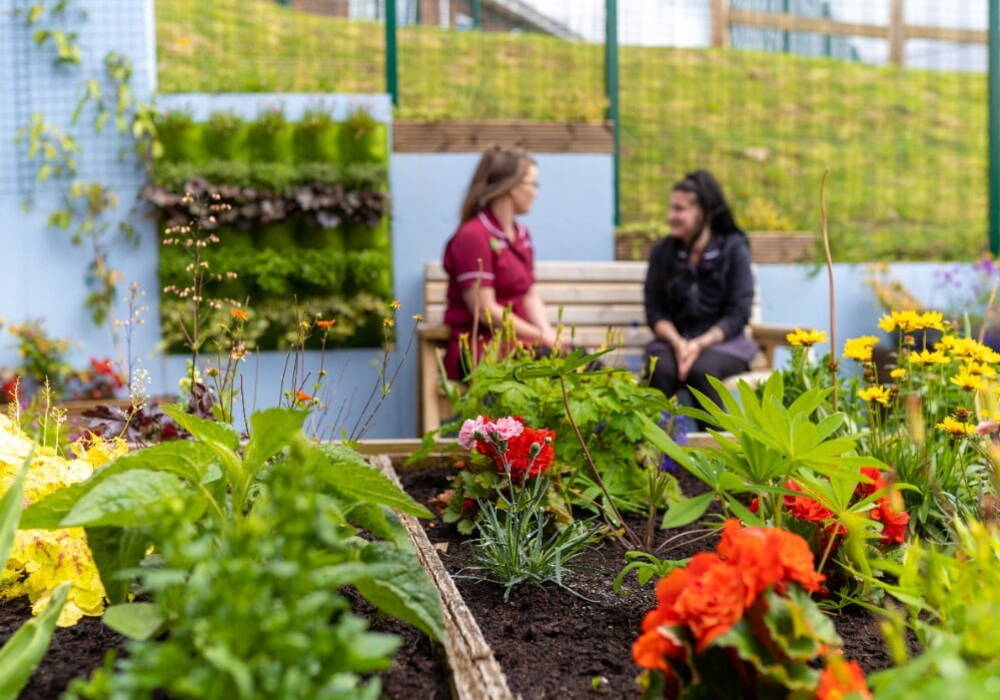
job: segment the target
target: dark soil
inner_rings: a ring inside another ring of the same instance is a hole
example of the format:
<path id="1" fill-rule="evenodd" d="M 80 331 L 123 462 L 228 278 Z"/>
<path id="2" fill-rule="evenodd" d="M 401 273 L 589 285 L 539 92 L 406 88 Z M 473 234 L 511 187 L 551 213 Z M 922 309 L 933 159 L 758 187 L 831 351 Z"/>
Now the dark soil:
<path id="1" fill-rule="evenodd" d="M 99 618 L 85 616 L 77 625 L 66 628 L 56 628 L 49 649 L 22 692 L 19 696 L 19 700 L 51 700 L 58 697 L 73 679 L 82 676 L 88 676 L 92 671 L 101 666 L 106 652 L 112 649 L 121 649 L 126 639 L 102 624 Z M 31 607 L 26 597 L 3 604 L 0 608 L 0 645 L 6 642 L 23 624 L 31 619 Z"/>
<path id="2" fill-rule="evenodd" d="M 371 631 L 394 634 L 402 638 L 402 643 L 394 657 L 392 669 L 380 674 L 383 697 L 395 700 L 409 700 L 415 698 L 423 700 L 450 700 L 451 695 L 449 670 L 444 659 L 444 651 L 434 645 L 424 633 L 395 619 L 379 616 L 376 609 L 359 595 L 349 590 L 348 595 L 355 613 L 372 620 Z"/>
<path id="3" fill-rule="evenodd" d="M 438 552 L 503 668 L 512 691 L 526 698 L 575 698 L 601 694 L 611 697 L 638 697 L 639 691 L 634 678 L 642 671 L 631 662 L 631 646 L 639 632 L 644 614 L 655 605 L 652 583 L 641 589 L 633 577 L 626 584 L 630 595 L 615 594 L 610 585 L 624 564 L 624 547 L 610 541 L 574 560 L 575 571 L 567 583 L 577 595 L 555 586 L 542 589 L 523 587 L 515 589 L 505 603 L 501 585 L 473 579 L 473 556 L 466 537 L 439 518 L 424 524 L 433 543 L 446 543 L 447 550 Z M 857 660 L 867 673 L 888 667 L 890 661 L 876 620 L 862 607 L 850 607 L 832 615 L 835 626 L 843 638 L 846 657 Z M 408 491 L 418 500 L 425 503 L 447 487 L 451 468 L 443 467 L 424 472 L 401 474 L 401 480 Z M 679 537 L 657 554 L 662 559 L 680 559 L 714 548 L 715 539 L 695 539 Z M 687 496 L 705 491 L 702 484 L 681 469 L 677 476 Z M 671 538 L 698 528 L 697 524 L 669 532 Z"/>

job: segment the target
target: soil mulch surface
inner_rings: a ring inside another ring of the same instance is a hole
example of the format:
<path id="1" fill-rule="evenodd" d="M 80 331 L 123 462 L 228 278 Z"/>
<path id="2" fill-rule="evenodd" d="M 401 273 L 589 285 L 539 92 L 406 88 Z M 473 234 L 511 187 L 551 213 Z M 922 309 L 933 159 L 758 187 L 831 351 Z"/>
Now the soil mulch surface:
<path id="1" fill-rule="evenodd" d="M 100 618 L 85 617 L 73 627 L 55 629 L 49 649 L 20 695 L 18 700 L 51 700 L 58 697 L 75 677 L 89 676 L 91 672 L 101 666 L 106 652 L 112 649 L 121 649 L 126 639 L 102 624 Z M 3 604 L 0 608 L 0 645 L 6 642 L 23 624 L 31 619 L 31 608 L 27 598 L 23 597 Z"/>
<path id="2" fill-rule="evenodd" d="M 598 696 L 639 697 L 635 677 L 642 671 L 631 661 L 631 645 L 639 632 L 644 614 L 655 605 L 652 583 L 641 589 L 633 576 L 625 583 L 630 595 L 615 594 L 610 584 L 624 565 L 624 547 L 610 541 L 572 561 L 573 573 L 565 582 L 577 595 L 553 585 L 543 589 L 519 586 L 505 603 L 501 585 L 477 579 L 469 536 L 461 535 L 454 526 L 437 519 L 423 523 L 432 542 L 439 545 L 439 554 L 502 666 L 512 691 L 526 699 Z M 876 621 L 866 609 L 850 607 L 831 615 L 836 628 L 844 640 L 846 658 L 856 659 L 867 673 L 888 667 L 890 662 Z M 452 467 L 441 467 L 427 471 L 399 474 L 405 489 L 423 504 L 447 488 Z M 713 548 L 716 539 L 679 538 L 657 554 L 662 559 L 682 559 Z M 692 495 L 705 491 L 701 483 L 682 470 L 677 475 L 685 494 Z M 698 528 L 697 524 L 660 534 L 669 537 Z M 629 521 L 636 528 L 643 523 Z"/>
<path id="3" fill-rule="evenodd" d="M 394 700 L 408 700 L 416 698 L 423 700 L 451 700 L 450 676 L 443 649 L 436 649 L 424 633 L 395 619 L 379 616 L 375 607 L 349 588 L 347 594 L 355 613 L 372 620 L 370 631 L 393 634 L 402 638 L 402 643 L 394 657 L 392 669 L 378 674 L 381 680 L 382 696 Z"/>

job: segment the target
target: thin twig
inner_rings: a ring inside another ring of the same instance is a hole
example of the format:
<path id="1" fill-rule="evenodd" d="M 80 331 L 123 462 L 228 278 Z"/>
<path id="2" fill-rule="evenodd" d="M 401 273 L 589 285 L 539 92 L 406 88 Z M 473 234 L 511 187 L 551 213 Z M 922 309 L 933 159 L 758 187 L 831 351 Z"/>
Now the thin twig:
<path id="1" fill-rule="evenodd" d="M 830 337 L 831 347 L 831 356 L 829 367 L 831 374 L 833 388 L 832 397 L 832 411 L 837 412 L 839 387 L 836 336 L 835 293 L 832 256 L 830 250 L 825 188 L 829 170 L 825 170 L 821 182 L 820 192 L 821 208 L 821 226 L 828 276 L 829 310 Z"/>
<path id="2" fill-rule="evenodd" d="M 572 414 L 565 379 L 561 374 L 559 378 L 567 418 L 582 449 L 585 459 L 592 470 L 593 474 L 607 501 L 607 506 L 611 509 L 627 536 L 629 546 L 635 549 L 640 549 L 642 545 L 641 541 L 625 520 L 618 509 L 591 455 L 587 445 Z"/>

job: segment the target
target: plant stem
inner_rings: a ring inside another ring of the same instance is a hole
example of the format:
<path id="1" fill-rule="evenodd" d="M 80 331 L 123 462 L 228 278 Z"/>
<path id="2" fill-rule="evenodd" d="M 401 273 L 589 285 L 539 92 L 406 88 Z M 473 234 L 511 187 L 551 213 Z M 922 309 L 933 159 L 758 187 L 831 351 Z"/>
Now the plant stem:
<path id="1" fill-rule="evenodd" d="M 565 379 L 562 375 L 558 375 L 567 418 L 582 449 L 585 458 L 592 471 L 595 478 L 605 497 L 608 506 L 627 535 L 627 542 L 633 549 L 641 549 L 642 543 L 620 513 L 598 469 L 595 464 L 585 441 L 572 414 Z"/>
<path id="2" fill-rule="evenodd" d="M 825 170 L 823 175 L 820 189 L 821 211 L 821 227 L 828 275 L 831 357 L 829 365 L 833 387 L 832 398 L 832 411 L 837 412 L 839 392 L 836 334 L 835 297 L 832 256 L 830 251 L 825 188 L 829 170 Z"/>

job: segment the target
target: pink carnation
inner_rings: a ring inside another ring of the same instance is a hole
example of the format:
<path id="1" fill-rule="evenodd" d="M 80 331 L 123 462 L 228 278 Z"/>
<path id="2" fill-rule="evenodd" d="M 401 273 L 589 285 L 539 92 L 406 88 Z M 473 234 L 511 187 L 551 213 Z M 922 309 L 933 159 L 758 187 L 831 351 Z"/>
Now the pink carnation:
<path id="1" fill-rule="evenodd" d="M 494 423 L 484 426 L 490 436 L 505 441 L 518 436 L 523 432 L 524 428 L 523 424 L 517 418 L 511 417 L 497 419 Z"/>
<path id="2" fill-rule="evenodd" d="M 477 416 L 477 419 L 467 419 L 463 424 L 460 430 L 457 440 L 462 447 L 467 450 L 471 450 L 475 447 L 477 439 L 476 435 L 483 436 L 487 435 L 485 431 L 488 423 L 483 416 Z"/>

